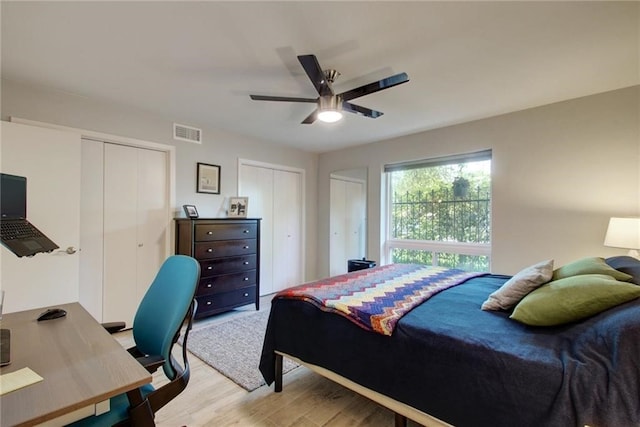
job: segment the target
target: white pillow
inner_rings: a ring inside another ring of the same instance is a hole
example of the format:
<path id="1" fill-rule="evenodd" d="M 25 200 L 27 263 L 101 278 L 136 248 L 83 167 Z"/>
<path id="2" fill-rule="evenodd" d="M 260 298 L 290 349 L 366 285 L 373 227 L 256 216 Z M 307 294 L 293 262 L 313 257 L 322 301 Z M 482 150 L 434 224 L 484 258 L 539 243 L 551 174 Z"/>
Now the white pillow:
<path id="1" fill-rule="evenodd" d="M 519 272 L 502 285 L 499 289 L 492 293 L 482 305 L 482 310 L 508 310 L 514 307 L 523 298 L 528 294 L 542 285 L 550 281 L 553 274 L 553 260 L 546 260 L 526 268 Z"/>

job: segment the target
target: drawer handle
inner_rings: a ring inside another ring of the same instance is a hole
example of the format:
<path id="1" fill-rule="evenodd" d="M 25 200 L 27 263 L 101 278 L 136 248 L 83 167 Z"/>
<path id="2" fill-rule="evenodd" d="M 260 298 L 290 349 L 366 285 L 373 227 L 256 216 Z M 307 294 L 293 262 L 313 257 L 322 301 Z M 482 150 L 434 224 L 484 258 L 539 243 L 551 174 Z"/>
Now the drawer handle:
<path id="1" fill-rule="evenodd" d="M 243 295 L 244 297 L 248 297 L 249 295 L 249 294 L 245 292 Z"/>
<path id="2" fill-rule="evenodd" d="M 249 262 L 248 261 L 244 261 L 243 264 L 244 265 L 249 265 Z"/>
<path id="3" fill-rule="evenodd" d="M 213 233 L 212 231 L 209 231 L 205 234 L 210 235 L 214 234 Z"/>
<path id="4" fill-rule="evenodd" d="M 213 266 L 207 266 L 207 270 L 212 270 L 213 268 Z"/>
<path id="5" fill-rule="evenodd" d="M 244 277 L 243 281 L 247 281 L 250 279 L 248 277 Z"/>
<path id="6" fill-rule="evenodd" d="M 245 229 L 243 232 L 243 233 L 248 234 L 250 231 L 251 230 Z"/>
<path id="7" fill-rule="evenodd" d="M 246 245 L 242 248 L 245 249 L 249 249 L 249 247 L 250 246 Z"/>
<path id="8" fill-rule="evenodd" d="M 207 301 L 206 303 L 207 305 L 211 305 L 213 303 L 211 301 Z"/>
<path id="9" fill-rule="evenodd" d="M 213 249 L 212 248 L 208 248 L 206 251 L 206 252 L 211 253 L 213 252 Z"/>
<path id="10" fill-rule="evenodd" d="M 211 288 L 212 287 L 212 283 L 211 285 L 210 283 L 206 285 L 207 288 Z"/>

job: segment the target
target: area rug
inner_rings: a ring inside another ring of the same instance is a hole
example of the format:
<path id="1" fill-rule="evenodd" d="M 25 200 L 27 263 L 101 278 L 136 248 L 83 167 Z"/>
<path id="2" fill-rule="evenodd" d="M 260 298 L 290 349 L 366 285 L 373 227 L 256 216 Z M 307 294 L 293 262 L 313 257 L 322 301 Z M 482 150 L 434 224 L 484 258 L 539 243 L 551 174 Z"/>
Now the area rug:
<path id="1" fill-rule="evenodd" d="M 265 384 L 264 380 L 258 368 L 269 312 L 264 310 L 256 313 L 245 315 L 226 321 L 209 325 L 199 329 L 195 328 L 190 332 L 187 347 L 191 353 L 248 391 L 252 391 Z M 289 372 L 300 365 L 284 357 L 283 373 Z"/>

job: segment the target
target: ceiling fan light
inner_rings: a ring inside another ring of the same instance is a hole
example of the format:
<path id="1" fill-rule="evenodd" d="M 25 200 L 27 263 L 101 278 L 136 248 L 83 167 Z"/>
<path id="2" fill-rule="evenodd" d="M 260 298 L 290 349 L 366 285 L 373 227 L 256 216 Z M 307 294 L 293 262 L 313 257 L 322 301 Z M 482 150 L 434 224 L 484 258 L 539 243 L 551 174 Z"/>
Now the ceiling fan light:
<path id="1" fill-rule="evenodd" d="M 319 105 L 317 117 L 318 120 L 328 123 L 333 123 L 338 121 L 343 117 L 341 110 L 342 104 L 342 100 L 340 96 L 329 95 L 325 95 L 320 97 L 319 101 Z"/>
<path id="2" fill-rule="evenodd" d="M 333 123 L 338 121 L 342 119 L 343 115 L 340 111 L 332 110 L 325 110 L 323 111 L 319 111 L 317 116 L 318 120 L 328 123 Z"/>

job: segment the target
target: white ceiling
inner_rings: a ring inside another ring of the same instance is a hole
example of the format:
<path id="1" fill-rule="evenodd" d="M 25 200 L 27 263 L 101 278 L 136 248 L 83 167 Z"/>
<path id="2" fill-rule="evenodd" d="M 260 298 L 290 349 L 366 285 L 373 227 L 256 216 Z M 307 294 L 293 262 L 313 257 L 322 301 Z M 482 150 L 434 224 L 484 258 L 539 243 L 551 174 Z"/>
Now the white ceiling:
<path id="1" fill-rule="evenodd" d="M 328 151 L 639 84 L 639 2 L 360 2 L 190 2 L 13 2 L 2 0 L 2 78 L 54 88 L 103 101 L 126 104 L 182 124 L 228 131 L 318 152 Z M 299 124 L 314 108 L 313 104 L 251 101 L 248 94 L 312 97 L 318 96 L 297 60 L 299 54 L 315 54 L 323 68 L 335 68 L 342 74 L 333 87 L 338 93 L 402 71 L 408 73 L 411 82 L 354 100 L 358 104 L 384 112 L 377 120 L 349 114 L 337 124 Z"/>

